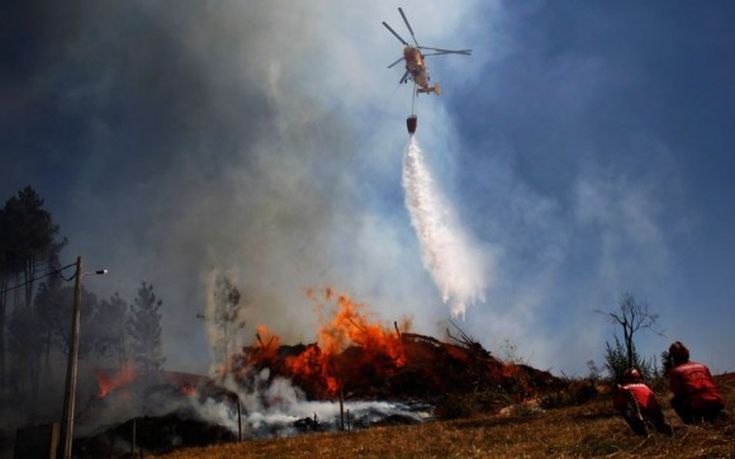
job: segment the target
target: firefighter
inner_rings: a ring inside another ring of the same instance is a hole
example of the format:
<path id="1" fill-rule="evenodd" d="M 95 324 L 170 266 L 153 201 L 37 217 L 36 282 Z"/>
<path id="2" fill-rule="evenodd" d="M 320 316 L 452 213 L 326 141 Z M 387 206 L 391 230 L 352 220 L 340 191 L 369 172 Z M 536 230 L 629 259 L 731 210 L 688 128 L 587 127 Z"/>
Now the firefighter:
<path id="1" fill-rule="evenodd" d="M 666 421 L 660 405 L 653 391 L 643 382 L 639 370 L 632 368 L 624 372 L 623 384 L 617 386 L 617 392 L 613 401 L 615 409 L 621 414 L 634 432 L 645 437 L 648 433 L 647 424 L 652 424 L 658 432 L 668 435 L 672 435 L 672 428 Z"/>
<path id="2" fill-rule="evenodd" d="M 674 396 L 671 400 L 671 405 L 684 423 L 689 424 L 695 422 L 712 421 L 725 416 L 724 405 L 720 392 L 707 366 L 689 360 L 689 351 L 683 343 L 676 341 L 669 347 L 669 357 L 673 366 L 668 373 L 670 388 Z"/>

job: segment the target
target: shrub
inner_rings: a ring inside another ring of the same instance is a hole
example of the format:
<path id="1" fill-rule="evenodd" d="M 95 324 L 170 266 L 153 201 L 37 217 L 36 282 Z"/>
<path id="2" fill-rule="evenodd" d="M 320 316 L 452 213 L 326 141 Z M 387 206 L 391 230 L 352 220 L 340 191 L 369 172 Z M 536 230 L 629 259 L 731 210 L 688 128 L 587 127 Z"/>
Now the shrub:
<path id="1" fill-rule="evenodd" d="M 647 360 L 640 357 L 634 345 L 632 345 L 631 353 L 633 362 L 629 364 L 627 351 L 624 345 L 619 339 L 617 335 L 614 335 L 615 345 L 613 346 L 608 342 L 606 342 L 605 361 L 605 368 L 607 369 L 609 377 L 614 383 L 622 383 L 625 371 L 632 367 L 637 368 L 641 373 L 644 380 L 650 380 L 660 378 L 660 371 L 654 359 Z"/>

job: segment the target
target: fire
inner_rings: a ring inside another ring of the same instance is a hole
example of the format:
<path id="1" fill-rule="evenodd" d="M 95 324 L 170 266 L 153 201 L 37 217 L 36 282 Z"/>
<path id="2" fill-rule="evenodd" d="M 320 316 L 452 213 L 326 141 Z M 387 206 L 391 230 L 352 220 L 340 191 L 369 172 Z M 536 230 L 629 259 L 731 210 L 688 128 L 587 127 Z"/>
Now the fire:
<path id="1" fill-rule="evenodd" d="M 280 338 L 272 333 L 266 326 L 261 324 L 257 326 L 256 336 L 258 340 L 260 353 L 259 358 L 262 360 L 268 360 L 276 357 L 280 343 Z"/>
<path id="2" fill-rule="evenodd" d="M 306 289 L 306 297 L 315 302 L 315 312 L 319 315 L 321 324 L 317 333 L 316 343 L 305 346 L 287 346 L 284 355 L 279 355 L 280 339 L 264 325 L 258 325 L 256 334 L 257 342 L 252 346 L 243 348 L 243 353 L 233 357 L 232 371 L 235 377 L 244 377 L 250 367 L 269 367 L 274 373 L 292 378 L 297 384 L 313 393 L 330 396 L 335 395 L 341 388 L 360 385 L 367 379 L 382 379 L 394 374 L 400 368 L 406 365 L 406 353 L 403 342 L 399 333 L 371 319 L 364 305 L 355 302 L 349 296 L 336 293 L 331 287 L 320 290 Z M 326 318 L 322 314 L 325 310 L 323 302 L 334 306 L 334 312 Z M 409 327 L 406 321 L 404 328 Z"/>
<path id="3" fill-rule="evenodd" d="M 123 385 L 128 384 L 134 380 L 136 376 L 134 367 L 128 365 L 116 373 L 112 375 L 100 371 L 96 372 L 96 376 L 98 384 L 98 391 L 97 396 L 100 398 L 104 398 L 113 390 Z"/>
<path id="4" fill-rule="evenodd" d="M 337 313 L 332 321 L 321 326 L 318 337 L 318 344 L 326 355 L 335 355 L 342 352 L 351 344 L 355 344 L 370 352 L 388 355 L 398 367 L 405 365 L 405 356 L 403 346 L 400 337 L 394 332 L 375 323 L 370 323 L 367 316 L 359 311 L 365 306 L 356 303 L 346 295 L 340 295 L 337 299 Z M 331 298 L 333 293 L 329 289 L 325 294 L 326 298 Z"/>
<path id="5" fill-rule="evenodd" d="M 315 303 L 314 311 L 319 317 L 319 324 L 314 344 L 281 345 L 279 338 L 263 325 L 257 327 L 257 341 L 233 356 L 226 375 L 245 388 L 261 382 L 263 378 L 288 378 L 311 400 L 334 399 L 338 393 L 347 398 L 379 399 L 404 398 L 433 399 L 438 396 L 462 395 L 484 391 L 501 391 L 517 401 L 540 394 L 540 389 L 558 387 L 559 381 L 549 373 L 536 370 L 530 367 L 501 361 L 455 325 L 459 332 L 459 336 L 446 335 L 454 342 L 443 342 L 431 337 L 410 333 L 410 322 L 406 320 L 394 327 L 386 327 L 369 312 L 366 306 L 330 288 L 305 290 L 306 297 Z"/>
<path id="6" fill-rule="evenodd" d="M 198 394 L 196 387 L 191 384 L 187 383 L 183 383 L 179 388 L 181 394 L 190 397 L 196 397 Z"/>
<path id="7" fill-rule="evenodd" d="M 406 361 L 403 344 L 398 334 L 376 323 L 370 322 L 368 315 L 362 311 L 365 305 L 356 303 L 346 295 L 336 295 L 330 287 L 323 290 L 324 299 L 328 301 L 336 299 L 336 311 L 331 321 L 323 322 L 318 332 L 316 345 L 310 346 L 301 354 L 287 358 L 285 364 L 290 373 L 302 380 L 320 380 L 328 393 L 334 394 L 339 390 L 340 380 L 348 376 L 350 367 L 361 366 L 369 366 L 389 372 L 393 368 L 399 368 L 405 365 Z M 358 346 L 362 352 L 354 354 L 348 358 L 344 357 L 344 352 L 351 346 Z"/>

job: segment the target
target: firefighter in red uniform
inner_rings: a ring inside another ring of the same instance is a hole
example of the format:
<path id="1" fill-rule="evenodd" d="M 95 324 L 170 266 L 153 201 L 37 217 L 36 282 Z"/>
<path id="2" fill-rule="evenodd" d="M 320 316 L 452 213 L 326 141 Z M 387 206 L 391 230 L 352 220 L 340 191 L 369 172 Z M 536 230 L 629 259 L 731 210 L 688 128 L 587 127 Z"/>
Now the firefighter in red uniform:
<path id="1" fill-rule="evenodd" d="M 661 407 L 653 391 L 643 382 L 639 371 L 634 368 L 625 371 L 622 385 L 618 385 L 616 394 L 613 401 L 614 407 L 624 418 L 634 432 L 644 436 L 648 434 L 647 423 L 652 424 L 660 432 L 669 435 L 673 434 L 670 426 L 665 420 Z"/>
<path id="2" fill-rule="evenodd" d="M 683 343 L 676 341 L 669 347 L 669 355 L 673 366 L 668 372 L 670 388 L 674 395 L 671 401 L 671 405 L 682 420 L 686 424 L 703 420 L 712 421 L 725 415 L 723 411 L 724 405 L 720 392 L 706 365 L 689 361 L 689 351 Z"/>

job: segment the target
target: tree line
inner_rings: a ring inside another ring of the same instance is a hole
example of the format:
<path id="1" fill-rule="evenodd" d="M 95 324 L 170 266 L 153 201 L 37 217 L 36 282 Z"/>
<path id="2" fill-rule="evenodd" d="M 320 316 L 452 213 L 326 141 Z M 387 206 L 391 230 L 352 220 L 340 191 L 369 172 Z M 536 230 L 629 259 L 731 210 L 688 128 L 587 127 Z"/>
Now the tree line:
<path id="1" fill-rule="evenodd" d="M 72 284 L 66 281 L 74 274 L 73 269 L 61 270 L 60 256 L 68 240 L 60 235 L 60 229 L 44 206 L 44 199 L 29 185 L 6 201 L 0 212 L 0 389 L 10 389 L 11 393 L 37 394 L 44 373 L 50 374 L 55 357 L 68 354 L 74 289 Z M 165 361 L 161 348 L 161 300 L 155 295 L 152 285 L 142 281 L 132 302 L 127 301 L 117 293 L 108 298 L 99 299 L 94 293 L 83 287 L 81 294 L 81 318 L 80 359 L 94 360 L 111 367 L 120 367 L 132 361 L 139 371 L 153 371 L 161 368 Z"/>

